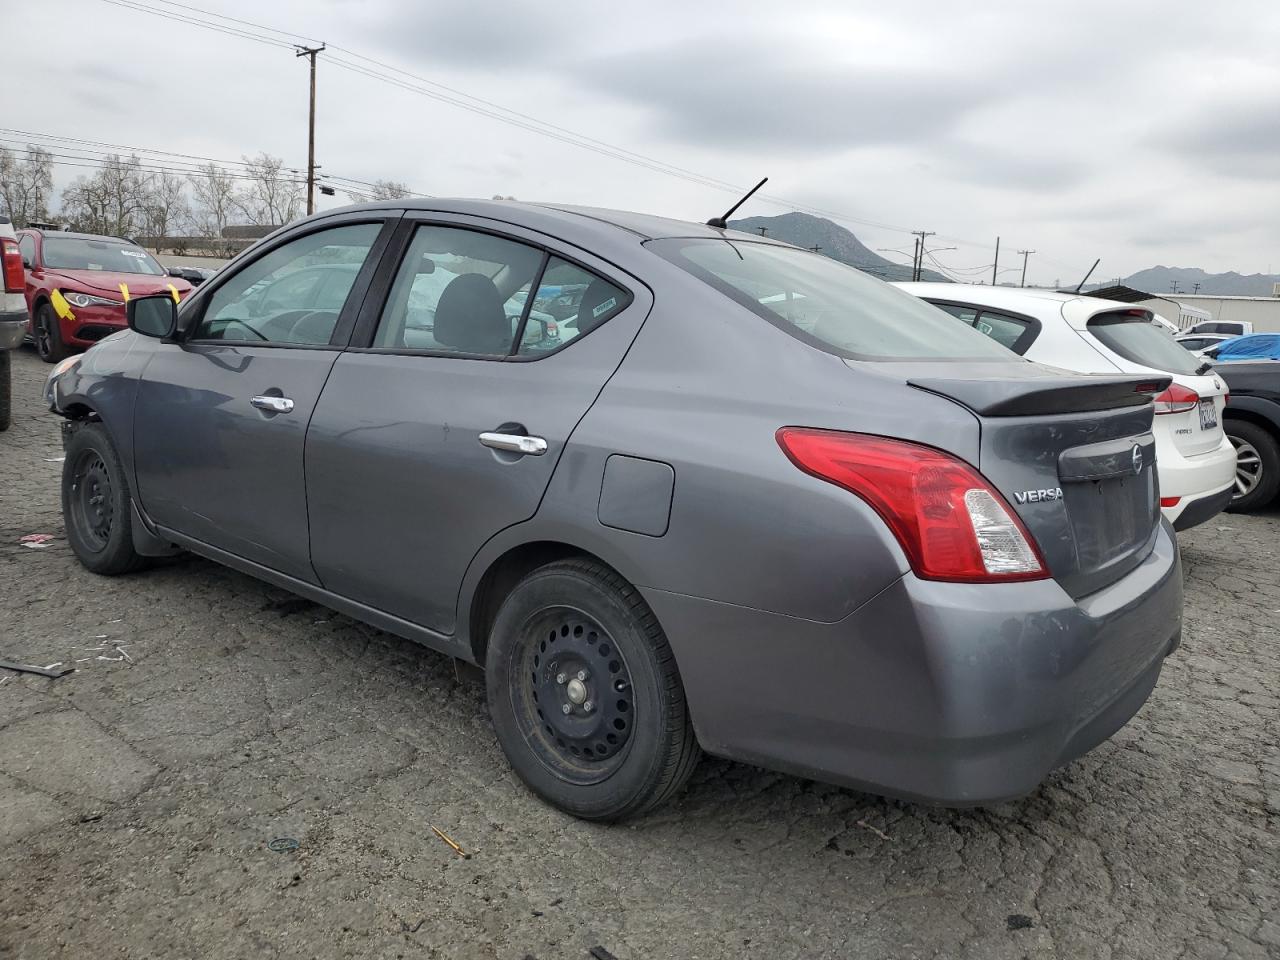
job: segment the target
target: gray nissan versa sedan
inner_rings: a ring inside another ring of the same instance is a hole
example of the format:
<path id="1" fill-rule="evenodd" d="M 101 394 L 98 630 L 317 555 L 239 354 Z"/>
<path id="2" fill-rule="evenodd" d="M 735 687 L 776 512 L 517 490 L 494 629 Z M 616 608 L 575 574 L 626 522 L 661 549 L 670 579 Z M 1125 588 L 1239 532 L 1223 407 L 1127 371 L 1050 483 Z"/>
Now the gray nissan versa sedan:
<path id="1" fill-rule="evenodd" d="M 495 733 L 516 772 L 544 799 L 580 817 L 609 820 L 647 811 L 678 791 L 703 751 L 869 790 L 955 806 L 995 801 L 1032 791 L 1048 772 L 1106 739 L 1141 707 L 1181 634 L 1181 577 L 1177 546 L 1159 511 L 1150 401 L 1168 378 L 1070 375 L 1030 363 L 908 294 L 820 255 L 723 229 L 619 212 L 503 202 L 412 200 L 349 208 L 293 223 L 245 252 L 180 304 L 159 296 L 129 301 L 130 329 L 57 366 L 46 385 L 50 406 L 66 418 L 63 505 L 69 542 L 87 569 L 114 575 L 185 548 L 453 656 L 484 665 Z"/>

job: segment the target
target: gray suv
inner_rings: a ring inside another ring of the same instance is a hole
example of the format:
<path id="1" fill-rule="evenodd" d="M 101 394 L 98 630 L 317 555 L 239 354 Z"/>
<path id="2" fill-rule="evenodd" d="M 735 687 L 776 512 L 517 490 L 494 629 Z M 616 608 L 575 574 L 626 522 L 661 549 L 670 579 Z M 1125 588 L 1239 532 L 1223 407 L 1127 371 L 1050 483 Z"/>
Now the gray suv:
<path id="1" fill-rule="evenodd" d="M 66 418 L 63 505 L 70 545 L 89 570 L 118 575 L 178 549 L 193 551 L 487 670 L 488 702 L 498 739 L 515 770 L 543 798 L 580 817 L 609 820 L 642 813 L 675 794 L 704 751 L 877 792 L 959 806 L 1000 800 L 1033 790 L 1049 771 L 1106 739 L 1141 707 L 1180 636 L 1182 587 L 1177 544 L 1159 512 L 1150 402 L 1168 378 L 1066 375 L 1020 358 L 926 303 L 830 259 L 756 236 L 631 213 L 503 202 L 421 200 L 345 208 L 290 225 L 243 254 L 179 305 L 161 296 L 129 301 L 130 328 L 56 367 L 46 387 L 50 407 Z M 324 282 L 343 286 L 320 301 L 282 295 L 324 263 Z"/>

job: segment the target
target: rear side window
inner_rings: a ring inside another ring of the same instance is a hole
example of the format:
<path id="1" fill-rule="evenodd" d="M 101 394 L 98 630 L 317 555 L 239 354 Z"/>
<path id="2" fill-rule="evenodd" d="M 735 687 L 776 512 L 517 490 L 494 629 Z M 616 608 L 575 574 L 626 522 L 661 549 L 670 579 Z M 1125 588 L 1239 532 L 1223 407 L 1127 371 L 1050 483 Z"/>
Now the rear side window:
<path id="1" fill-rule="evenodd" d="M 916 297 L 828 257 L 786 246 L 739 240 L 673 238 L 649 242 L 647 247 L 797 338 L 827 352 L 850 359 L 873 360 L 949 359 L 1016 360 L 1007 350 Z"/>
<path id="2" fill-rule="evenodd" d="M 1109 313 L 1096 316 L 1087 321 L 1088 331 L 1114 353 L 1134 363 L 1176 374 L 1194 375 L 1201 364 L 1200 360 L 1190 353 L 1167 332 L 1151 323 L 1147 315 L 1141 311 L 1133 313 Z"/>
<path id="3" fill-rule="evenodd" d="M 1024 354 L 1039 333 L 1039 324 L 1035 321 L 965 304 L 939 302 L 930 300 L 929 302 L 1015 353 Z"/>
<path id="4" fill-rule="evenodd" d="M 538 357 L 552 352 L 618 314 L 630 301 L 630 295 L 617 286 L 572 263 L 521 242 L 465 228 L 425 225 L 418 227 L 401 264 L 374 338 L 373 348 L 454 353 L 474 357 Z"/>

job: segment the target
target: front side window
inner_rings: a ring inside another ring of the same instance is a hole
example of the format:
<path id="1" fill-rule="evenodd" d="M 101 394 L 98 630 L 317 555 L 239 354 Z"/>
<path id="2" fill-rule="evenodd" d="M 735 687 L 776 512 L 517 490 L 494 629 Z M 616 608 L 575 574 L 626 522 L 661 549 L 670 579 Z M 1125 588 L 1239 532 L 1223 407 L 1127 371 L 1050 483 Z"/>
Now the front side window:
<path id="1" fill-rule="evenodd" d="M 922 300 L 862 272 L 821 255 L 787 246 L 737 240 L 675 238 L 648 242 L 651 249 L 790 334 L 818 348 L 845 358 L 869 360 L 970 359 L 1013 362 L 1016 358 L 1004 348 Z"/>
<path id="2" fill-rule="evenodd" d="M 97 271 L 158 276 L 164 276 L 168 273 L 151 255 L 138 246 L 117 239 L 82 237 L 64 237 L 45 235 L 43 245 L 43 266 L 50 269 Z"/>
<path id="3" fill-rule="evenodd" d="M 275 249 L 244 267 L 219 286 L 209 298 L 192 339 L 324 345 L 330 342 L 342 308 L 360 270 L 381 229 L 381 222 L 336 227 L 303 236 Z"/>
<path id="4" fill-rule="evenodd" d="M 1201 361 L 1183 347 L 1168 333 L 1152 324 L 1144 312 L 1138 311 L 1133 313 L 1113 313 L 1096 316 L 1088 320 L 1087 328 L 1103 345 L 1120 356 L 1134 363 L 1175 374 L 1195 374 Z"/>
<path id="5" fill-rule="evenodd" d="M 19 250 L 24 263 L 31 266 L 35 266 L 35 243 L 33 235 L 25 234 L 19 239 Z"/>

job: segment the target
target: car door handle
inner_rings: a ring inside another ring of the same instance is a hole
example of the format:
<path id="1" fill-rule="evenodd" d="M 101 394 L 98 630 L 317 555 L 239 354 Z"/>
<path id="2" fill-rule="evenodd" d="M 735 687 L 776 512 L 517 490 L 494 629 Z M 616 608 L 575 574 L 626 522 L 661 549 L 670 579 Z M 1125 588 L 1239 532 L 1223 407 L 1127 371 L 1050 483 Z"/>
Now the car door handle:
<path id="1" fill-rule="evenodd" d="M 259 409 L 275 413 L 291 413 L 294 408 L 294 402 L 289 398 L 277 396 L 258 395 L 250 399 L 250 404 Z"/>
<path id="2" fill-rule="evenodd" d="M 516 434 L 508 434 L 492 432 L 484 432 L 479 435 L 479 440 L 483 445 L 495 449 L 527 455 L 540 456 L 546 453 L 548 446 L 547 441 L 540 437 Z"/>

